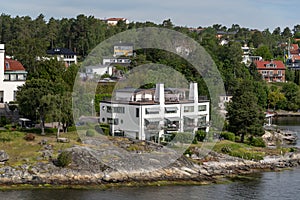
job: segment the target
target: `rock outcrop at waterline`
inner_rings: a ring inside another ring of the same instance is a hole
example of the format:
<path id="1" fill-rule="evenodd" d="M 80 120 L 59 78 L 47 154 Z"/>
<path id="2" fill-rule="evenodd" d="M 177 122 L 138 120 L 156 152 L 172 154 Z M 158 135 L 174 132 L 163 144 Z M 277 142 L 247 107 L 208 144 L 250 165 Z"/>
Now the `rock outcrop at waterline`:
<path id="1" fill-rule="evenodd" d="M 297 142 L 297 138 L 298 140 L 297 134 L 293 132 L 284 130 L 279 130 L 280 129 L 276 130 L 271 130 L 265 131 L 265 133 L 262 137 L 265 142 L 267 145 L 268 146 L 286 145 L 290 145 L 298 143 Z"/>
<path id="2" fill-rule="evenodd" d="M 259 171 L 266 170 L 298 166 L 300 163 L 300 154 L 290 153 L 284 157 L 272 158 L 261 161 L 250 161 L 211 152 L 210 156 L 216 159 L 199 163 L 197 156 L 192 156 L 194 159 L 182 156 L 173 163 L 168 166 L 159 169 L 155 171 L 146 171 L 143 169 L 123 170 L 116 170 L 98 161 L 98 158 L 91 152 L 89 148 L 77 146 L 66 150 L 72 154 L 72 164 L 65 168 L 57 167 L 51 162 L 47 163 L 41 162 L 33 166 L 28 165 L 24 165 L 17 167 L 6 166 L 0 167 L 0 184 L 40 184 L 63 185 L 79 185 L 96 184 L 119 183 L 144 182 L 169 181 L 196 181 L 200 183 L 205 182 L 213 182 L 218 176 L 225 176 L 247 174 Z"/>

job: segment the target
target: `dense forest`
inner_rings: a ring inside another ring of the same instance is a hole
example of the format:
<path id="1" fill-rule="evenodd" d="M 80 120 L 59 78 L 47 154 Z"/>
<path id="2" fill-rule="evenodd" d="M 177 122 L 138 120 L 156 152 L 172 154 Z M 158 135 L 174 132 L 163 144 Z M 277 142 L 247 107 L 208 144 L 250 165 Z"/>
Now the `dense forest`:
<path id="1" fill-rule="evenodd" d="M 3 13 L 0 17 L 0 43 L 6 44 L 6 53 L 21 61 L 29 73 L 28 80 L 26 84 L 19 93 L 19 102 L 25 95 L 25 89 L 29 84 L 36 85 L 50 85 L 43 82 L 38 82 L 37 79 L 50 80 L 55 84 L 60 80 L 65 84 L 60 91 L 54 91 L 56 86 L 51 87 L 52 95 L 42 100 L 49 103 L 52 98 L 57 99 L 62 93 L 63 88 L 67 88 L 68 94 L 72 92 L 72 83 L 66 83 L 71 80 L 63 76 L 67 74 L 54 70 L 56 77 L 52 79 L 48 77 L 53 77 L 53 69 L 49 70 L 53 66 L 60 66 L 56 63 L 41 64 L 36 58 L 45 56 L 47 49 L 62 47 L 68 48 L 76 52 L 82 62 L 97 44 L 118 33 L 131 29 L 146 27 L 161 27 L 171 29 L 185 34 L 201 44 L 212 57 L 222 75 L 227 93 L 234 96 L 234 104 L 229 105 L 229 125 L 228 129 L 234 132 L 239 132 L 241 128 L 248 133 L 254 132 L 258 134 L 263 132 L 257 125 L 262 123 L 263 119 L 260 114 L 267 109 L 281 109 L 297 111 L 300 107 L 300 76 L 299 72 L 287 70 L 286 78 L 289 83 L 268 84 L 261 79 L 254 66 L 248 67 L 242 63 L 242 51 L 241 47 L 245 44 L 254 49 L 252 55 L 262 56 L 266 60 L 274 59 L 283 60 L 288 42 L 299 43 L 300 35 L 300 25 L 295 25 L 292 30 L 288 26 L 282 30 L 278 27 L 273 30 L 266 29 L 262 31 L 241 27 L 237 24 L 227 27 L 220 24 L 215 24 L 209 27 L 188 28 L 174 25 L 170 19 L 164 20 L 160 25 L 152 22 L 134 22 L 127 24 L 121 21 L 115 26 L 109 26 L 103 21 L 92 16 L 79 15 L 75 18 L 65 18 L 59 19 L 51 18 L 47 21 L 42 13 L 34 19 L 28 16 L 21 16 L 12 17 Z M 149 62 L 164 64 L 173 67 L 186 76 L 188 80 L 197 81 L 200 85 L 199 94 L 204 95 L 209 95 L 202 79 L 196 75 L 193 69 L 187 69 L 186 65 L 182 59 L 170 53 L 157 50 L 138 51 L 136 57 L 132 58 L 132 67 Z M 240 117 L 238 107 L 244 109 L 243 113 L 257 113 L 249 122 L 248 128 L 237 124 L 236 116 Z M 35 109 L 28 109 L 29 105 L 23 106 L 23 111 L 28 110 L 30 116 L 35 115 Z M 226 39 L 228 44 L 220 45 L 221 39 Z M 40 115 L 46 116 L 40 107 Z M 44 72 L 42 67 L 47 68 L 49 72 Z M 221 33 L 222 37 L 215 37 Z M 63 105 L 64 101 L 57 104 Z M 68 73 L 74 74 L 74 70 Z M 100 100 L 96 98 L 96 104 Z"/>

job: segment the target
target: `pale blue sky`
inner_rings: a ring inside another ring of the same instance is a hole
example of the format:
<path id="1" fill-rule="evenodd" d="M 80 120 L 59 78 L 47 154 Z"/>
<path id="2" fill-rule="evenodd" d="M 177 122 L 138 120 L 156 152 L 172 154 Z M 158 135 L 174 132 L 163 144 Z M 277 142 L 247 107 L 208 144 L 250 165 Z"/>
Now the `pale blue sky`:
<path id="1" fill-rule="evenodd" d="M 295 24 L 300 24 L 300 0 L 180 0 L 182 1 L 174 0 L 107 0 L 67 0 L 63 1 L 53 0 L 48 1 L 32 0 L 12 0 L 1 2 L 1 12 L 13 16 L 19 15 L 20 16 L 28 15 L 34 18 L 41 13 L 45 15 L 47 19 L 51 17 L 57 18 L 68 17 L 75 17 L 79 14 L 92 15 L 98 18 L 119 17 L 123 17 L 127 18 L 131 21 L 152 21 L 156 23 L 160 23 L 165 19 L 171 18 L 174 24 L 191 27 L 205 26 L 209 26 L 216 23 L 230 26 L 233 24 L 238 24 L 244 27 L 253 28 L 257 28 L 261 30 L 268 28 L 271 30 L 278 26 L 282 28 L 288 26 L 292 29 Z"/>

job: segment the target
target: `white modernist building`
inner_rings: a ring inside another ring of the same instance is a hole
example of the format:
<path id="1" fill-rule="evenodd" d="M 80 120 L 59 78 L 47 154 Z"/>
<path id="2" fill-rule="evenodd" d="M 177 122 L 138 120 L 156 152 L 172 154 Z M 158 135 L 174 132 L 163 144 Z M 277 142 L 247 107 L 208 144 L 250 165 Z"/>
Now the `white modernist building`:
<path id="1" fill-rule="evenodd" d="M 19 61 L 8 58 L 5 57 L 5 46 L 4 44 L 0 44 L 0 103 L 8 103 L 12 101 L 15 101 L 16 93 L 18 89 L 18 86 L 22 86 L 25 83 L 27 74 L 24 67 L 23 66 Z"/>
<path id="2" fill-rule="evenodd" d="M 122 136 L 144 140 L 158 141 L 159 138 L 164 137 L 173 132 L 193 132 L 201 129 L 205 131 L 209 131 L 209 111 L 210 102 L 207 100 L 199 100 L 197 83 L 190 83 L 190 89 L 164 88 L 164 84 L 157 84 L 155 89 L 137 89 L 129 88 L 121 89 L 116 91 L 113 100 L 100 102 L 100 122 L 110 124 L 110 131 L 113 136 Z"/>

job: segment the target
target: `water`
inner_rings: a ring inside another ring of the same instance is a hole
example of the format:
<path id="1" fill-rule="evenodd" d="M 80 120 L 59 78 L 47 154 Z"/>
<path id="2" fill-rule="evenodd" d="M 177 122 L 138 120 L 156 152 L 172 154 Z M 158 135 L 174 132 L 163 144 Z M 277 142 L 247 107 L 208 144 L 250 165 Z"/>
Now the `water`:
<path id="1" fill-rule="evenodd" d="M 281 117 L 274 120 L 274 124 L 278 125 L 281 129 L 286 130 L 292 131 L 296 133 L 298 137 L 297 144 L 295 146 L 300 148 L 300 117 L 298 116 L 294 117 Z"/>
<path id="2" fill-rule="evenodd" d="M 296 200 L 300 199 L 300 168 L 296 168 L 292 170 L 287 170 L 280 172 L 269 172 L 256 174 L 251 176 L 251 179 L 240 180 L 226 184 L 218 184 L 203 186 L 180 186 L 146 187 L 114 188 L 106 190 L 73 190 L 69 189 L 59 190 L 50 190 L 46 189 L 38 190 L 2 191 L 0 191 L 0 200 L 84 200 L 130 200 L 134 199 L 143 200 L 150 200 L 154 199 L 165 200 L 183 200 L 187 199 L 192 200 L 196 199 L 207 200 L 215 199 L 216 200 L 224 200 L 228 199 L 233 200 L 251 199 L 258 200 L 282 200 L 287 199 Z M 275 121 L 276 124 L 283 128 L 297 132 L 300 139 L 300 117 L 296 118 L 281 118 Z M 300 140 L 297 145 L 300 145 Z"/>

